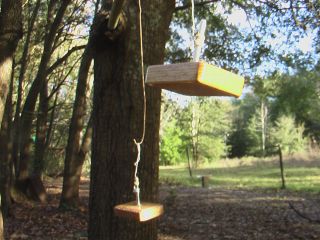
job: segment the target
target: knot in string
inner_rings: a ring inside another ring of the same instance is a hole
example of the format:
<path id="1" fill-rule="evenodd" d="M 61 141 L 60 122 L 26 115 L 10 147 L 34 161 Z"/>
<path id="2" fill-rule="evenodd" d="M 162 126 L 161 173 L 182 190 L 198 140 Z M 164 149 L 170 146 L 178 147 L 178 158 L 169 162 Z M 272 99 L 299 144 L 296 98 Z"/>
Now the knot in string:
<path id="1" fill-rule="evenodd" d="M 140 200 L 140 182 L 138 176 L 138 170 L 141 154 L 141 142 L 137 142 L 135 138 L 134 141 L 134 142 L 137 148 L 137 158 L 134 164 L 135 168 L 134 177 L 134 181 L 133 192 L 135 193 L 136 197 L 136 201 L 138 206 L 140 206 L 141 205 Z"/>

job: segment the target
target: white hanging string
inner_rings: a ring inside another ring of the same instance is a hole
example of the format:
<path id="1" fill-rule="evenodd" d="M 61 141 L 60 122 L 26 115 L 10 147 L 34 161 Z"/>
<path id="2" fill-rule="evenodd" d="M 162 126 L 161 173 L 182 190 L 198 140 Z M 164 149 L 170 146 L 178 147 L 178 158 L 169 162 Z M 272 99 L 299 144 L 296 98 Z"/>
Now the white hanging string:
<path id="1" fill-rule="evenodd" d="M 201 51 L 204 44 L 205 38 L 206 20 L 204 19 L 202 19 L 199 25 L 199 30 L 194 38 L 194 45 L 193 60 L 194 62 L 198 62 L 200 59 Z"/>
<path id="2" fill-rule="evenodd" d="M 206 20 L 204 19 L 201 20 L 199 28 L 199 30 L 196 34 L 195 25 L 195 4 L 194 0 L 191 0 L 191 4 L 192 24 L 192 34 L 190 48 L 193 55 L 192 56 L 193 62 L 198 62 L 200 58 L 201 51 L 204 43 L 205 38 Z"/>
<path id="3" fill-rule="evenodd" d="M 140 44 L 140 48 L 141 68 L 141 77 L 143 93 L 143 126 L 142 135 L 140 141 L 137 141 L 135 138 L 134 140 L 137 150 L 137 158 L 134 164 L 135 168 L 134 177 L 134 182 L 133 191 L 136 195 L 136 202 L 138 206 L 141 206 L 140 197 L 140 183 L 138 175 L 138 170 L 141 154 L 141 145 L 143 142 L 145 137 L 146 119 L 146 93 L 145 89 L 144 68 L 144 61 L 143 46 L 143 42 L 142 21 L 142 13 L 141 0 L 138 0 L 139 10 L 139 26 Z"/>
<path id="4" fill-rule="evenodd" d="M 190 43 L 189 47 L 191 54 L 193 53 L 194 49 L 194 45 L 195 39 L 194 41 L 195 33 L 195 7 L 194 0 L 191 0 L 191 19 L 192 23 L 191 30 L 192 31 L 191 34 Z"/>

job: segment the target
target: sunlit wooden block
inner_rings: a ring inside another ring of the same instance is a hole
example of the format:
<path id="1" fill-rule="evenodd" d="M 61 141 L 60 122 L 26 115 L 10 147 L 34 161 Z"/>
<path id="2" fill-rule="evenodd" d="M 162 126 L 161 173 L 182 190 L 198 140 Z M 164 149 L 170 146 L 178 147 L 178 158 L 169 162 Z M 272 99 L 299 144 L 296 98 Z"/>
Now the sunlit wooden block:
<path id="1" fill-rule="evenodd" d="M 182 63 L 165 65 L 153 65 L 148 67 L 146 78 L 146 84 L 150 86 L 162 88 L 171 91 L 186 95 L 195 96 L 233 96 L 237 97 L 241 96 L 244 85 L 244 78 L 238 75 L 213 65 L 203 62 L 190 62 L 186 63 Z"/>
<path id="2" fill-rule="evenodd" d="M 114 212 L 116 216 L 130 219 L 135 220 L 141 222 L 147 221 L 158 217 L 162 215 L 164 211 L 163 206 L 164 205 L 153 203 L 142 202 L 140 206 L 137 205 L 135 201 L 123 204 L 118 205 L 114 207 Z"/>

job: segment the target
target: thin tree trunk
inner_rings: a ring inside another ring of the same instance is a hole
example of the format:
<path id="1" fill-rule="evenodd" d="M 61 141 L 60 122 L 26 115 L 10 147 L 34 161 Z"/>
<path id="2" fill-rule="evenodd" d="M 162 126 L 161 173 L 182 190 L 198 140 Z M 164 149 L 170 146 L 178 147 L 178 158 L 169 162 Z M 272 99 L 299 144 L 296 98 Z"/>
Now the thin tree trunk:
<path id="1" fill-rule="evenodd" d="M 63 191 L 60 206 L 62 208 L 77 208 L 79 205 L 79 189 L 80 183 L 83 164 L 87 155 L 90 151 L 92 135 L 92 119 L 91 115 L 84 135 L 82 139 L 82 143 L 77 155 L 69 169 L 69 174 L 63 177 L 67 179 L 63 181 L 67 187 L 64 187 L 64 193 Z"/>
<path id="2" fill-rule="evenodd" d="M 26 35 L 26 38 L 24 42 L 23 52 L 20 63 L 21 61 L 18 83 L 17 98 L 16 107 L 14 121 L 14 130 L 13 145 L 12 156 L 15 168 L 15 172 L 19 171 L 18 170 L 19 152 L 19 139 L 20 121 L 20 117 L 22 100 L 23 82 L 25 77 L 25 73 L 28 65 L 28 61 L 29 49 L 31 37 L 34 27 L 35 21 L 39 11 L 41 0 L 37 0 L 37 1 L 31 16 Z"/>
<path id="3" fill-rule="evenodd" d="M 143 122 L 143 96 L 141 78 L 138 17 L 138 7 L 136 1 L 128 1 L 125 10 L 127 18 L 126 29 L 114 40 L 107 40 L 103 33 L 108 30 L 98 26 L 92 32 L 96 37 L 96 47 L 94 57 L 94 79 L 93 136 L 89 209 L 90 207 L 89 226 L 89 239 L 114 240 L 157 240 L 157 226 L 156 221 L 151 221 L 141 224 L 115 217 L 112 208 L 117 204 L 132 201 L 134 197 L 132 192 L 134 171 L 133 163 L 136 159 L 137 152 L 133 140 L 141 137 Z M 159 89 L 147 88 L 147 115 L 145 140 L 141 150 L 141 159 L 139 172 L 142 201 L 158 201 L 159 136 L 161 92 Z M 144 51 L 145 65 L 158 64 L 163 63 L 165 44 L 168 38 L 168 28 L 176 2 L 172 0 L 145 0 L 142 5 L 143 9 Z M 100 18 L 98 19 L 105 19 L 105 15 Z"/>
<path id="4" fill-rule="evenodd" d="M 91 149 L 92 133 L 92 123 L 93 125 L 92 115 L 90 115 L 90 118 L 87 125 L 86 131 L 83 137 L 81 147 L 78 154 L 78 162 L 79 162 L 83 164 L 87 155 Z M 79 178 L 80 180 L 80 176 L 79 174 Z M 81 171 L 80 172 L 81 174 Z"/>
<path id="5" fill-rule="evenodd" d="M 192 106 L 192 116 L 191 123 L 192 131 L 191 129 L 192 137 L 192 148 L 194 167 L 197 168 L 198 166 L 199 154 L 198 150 L 199 144 L 199 134 L 200 122 L 201 120 L 199 114 L 200 108 L 200 104 L 197 103 L 199 102 L 194 101 L 194 103 Z M 197 109 L 195 108 L 195 104 L 197 104 Z"/>
<path id="6" fill-rule="evenodd" d="M 69 129 L 69 136 L 66 151 L 64 173 L 63 184 L 63 188 L 60 203 L 60 207 L 74 208 L 78 208 L 79 195 L 78 190 L 79 192 L 80 175 L 83 163 L 83 161 L 79 159 L 81 133 L 83 129 L 84 121 L 86 116 L 87 102 L 87 95 L 86 95 L 89 83 L 89 79 L 88 75 L 90 68 L 92 60 L 92 55 L 91 48 L 90 44 L 88 44 L 82 56 L 82 60 L 80 66 L 79 72 L 75 99 L 72 116 Z"/>
<path id="7" fill-rule="evenodd" d="M 196 165 L 198 168 L 199 160 L 199 140 L 200 132 L 199 134 L 200 130 L 199 132 L 200 128 L 200 123 L 201 119 L 199 115 L 199 112 L 198 114 L 198 120 L 197 127 L 196 142 L 195 149 Z"/>
<path id="8" fill-rule="evenodd" d="M 58 90 L 55 95 L 55 99 L 52 107 L 51 108 L 50 120 L 48 129 L 46 138 L 45 151 L 47 151 L 50 145 L 52 136 L 55 116 L 57 104 L 59 96 L 59 90 Z"/>
<path id="9" fill-rule="evenodd" d="M 261 147 L 262 151 L 262 156 L 265 157 L 266 151 L 266 141 L 267 125 L 267 121 L 268 109 L 266 105 L 264 100 L 262 100 L 261 103 L 260 115 L 261 121 L 261 137 L 262 143 Z"/>
<path id="10" fill-rule="evenodd" d="M 188 168 L 190 177 L 192 177 L 192 165 L 190 160 L 188 147 L 186 147 L 186 152 L 188 164 Z"/>
<path id="11" fill-rule="evenodd" d="M 36 140 L 35 146 L 34 167 L 33 172 L 34 176 L 40 179 L 41 179 L 44 166 L 44 156 L 46 143 L 47 129 L 48 106 L 48 87 L 47 83 L 44 83 L 42 87 L 42 91 L 40 93 L 40 97 L 38 115 L 37 119 Z"/>
<path id="12" fill-rule="evenodd" d="M 281 147 L 279 144 L 278 149 L 279 160 L 280 166 L 281 178 L 282 184 L 281 189 L 285 189 L 286 187 L 284 172 L 283 160 Z"/>
<path id="13" fill-rule="evenodd" d="M 61 23 L 66 10 L 71 1 L 72 0 L 63 0 L 54 19 L 46 36 L 44 44 L 44 48 L 40 62 L 37 74 L 34 80 L 30 89 L 25 103 L 22 111 L 21 122 L 21 128 L 19 128 L 24 130 L 20 131 L 21 135 L 20 159 L 19 180 L 25 180 L 28 176 L 27 172 L 27 167 L 29 163 L 30 159 L 30 138 L 33 118 L 31 113 L 34 112 L 37 99 L 40 91 L 44 82 L 46 81 L 48 64 L 50 60 L 52 52 L 55 36 L 58 30 Z M 52 14 L 48 13 L 48 22 L 51 23 L 50 15 Z"/>

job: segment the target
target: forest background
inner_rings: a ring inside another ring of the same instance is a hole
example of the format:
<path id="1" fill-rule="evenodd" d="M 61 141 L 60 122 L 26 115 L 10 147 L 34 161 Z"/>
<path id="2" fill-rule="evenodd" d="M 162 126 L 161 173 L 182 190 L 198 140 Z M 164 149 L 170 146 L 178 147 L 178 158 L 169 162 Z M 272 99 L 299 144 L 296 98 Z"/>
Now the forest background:
<path id="1" fill-rule="evenodd" d="M 195 12 L 197 25 L 203 17 L 208 21 L 206 38 L 202 59 L 244 76 L 246 80 L 246 91 L 240 99 L 193 97 L 182 102 L 165 92 L 161 97 L 160 158 L 160 165 L 187 164 L 188 157 L 193 168 L 224 158 L 228 159 L 255 156 L 263 158 L 273 153 L 275 147 L 280 147 L 285 154 L 317 151 L 320 139 L 320 47 L 320 24 L 319 1 L 196 1 Z M 60 207 L 77 208 L 79 199 L 78 191 L 81 173 L 90 174 L 92 125 L 98 130 L 104 124 L 92 116 L 102 106 L 107 107 L 97 93 L 99 88 L 94 74 L 105 74 L 98 65 L 97 49 L 106 51 L 121 34 L 121 26 L 116 31 L 103 33 L 108 39 L 101 37 L 99 26 L 104 26 L 101 17 L 110 6 L 110 1 L 75 0 L 47 1 L 35 0 L 10 2 L 1 0 L 0 52 L 9 49 L 9 57 L 1 60 L 1 107 L 0 149 L 2 205 L 4 216 L 8 213 L 12 199 L 19 201 L 20 192 L 43 201 L 42 195 L 31 191 L 33 184 L 41 193 L 43 189 L 42 176 L 64 176 Z M 173 19 L 169 13 L 165 23 L 170 22 L 169 39 L 159 39 L 164 42 L 168 40 L 165 53 L 165 63 L 173 63 L 190 61 L 189 41 L 185 34 L 191 34 L 191 20 L 190 1 L 180 0 L 167 7 L 173 11 Z M 135 92 L 127 98 L 138 99 L 134 104 L 124 104 L 125 108 L 141 112 L 139 108 L 132 106 L 141 102 L 139 92 Z M 139 72 L 133 74 L 130 87 L 134 88 L 139 76 Z M 144 44 L 147 53 L 153 48 L 151 41 Z M 137 116 L 131 130 L 142 121 Z M 128 8 L 137 10 L 137 5 L 126 4 Z M 14 13 L 6 15 L 6 9 L 15 9 Z M 5 48 L 8 39 L 13 41 L 9 48 Z M 152 12 L 149 8 L 145 13 L 149 18 Z M 231 21 L 241 15 L 242 21 Z M 145 9 L 153 4 L 145 1 Z M 308 40 L 309 47 L 302 47 Z M 117 104 L 108 102 L 116 109 Z M 95 58 L 95 67 L 90 65 Z M 12 185 L 17 190 L 12 194 Z M 100 149 L 97 144 L 92 149 Z M 7 39 L 8 32 L 13 35 Z M 121 18 L 120 23 L 126 19 Z"/>

